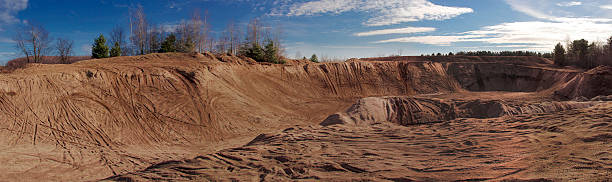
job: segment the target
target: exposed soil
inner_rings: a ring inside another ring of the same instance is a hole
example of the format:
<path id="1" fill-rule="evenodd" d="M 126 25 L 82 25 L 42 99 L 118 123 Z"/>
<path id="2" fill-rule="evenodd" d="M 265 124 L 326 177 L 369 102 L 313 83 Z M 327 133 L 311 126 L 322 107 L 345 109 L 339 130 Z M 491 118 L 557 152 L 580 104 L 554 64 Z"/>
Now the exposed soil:
<path id="1" fill-rule="evenodd" d="M 612 103 L 605 103 L 591 108 L 490 119 L 455 119 L 447 122 L 406 127 L 386 123 L 382 123 L 359 127 L 343 125 L 300 127 L 293 127 L 276 134 L 258 136 L 247 145 L 200 156 L 186 160 L 170 161 L 154 165 L 144 170 L 110 178 L 110 180 L 194 180 L 199 181 L 236 180 L 251 181 L 255 180 L 278 181 L 300 180 L 315 181 L 456 181 L 514 180 L 555 181 L 609 181 L 612 177 L 612 128 L 609 124 L 612 119 Z"/>
<path id="2" fill-rule="evenodd" d="M 176 180 L 225 179 L 260 180 L 322 179 L 347 180 L 353 179 L 392 180 L 466 180 L 478 177 L 482 179 L 606 179 L 610 167 L 606 161 L 610 146 L 610 105 L 605 101 L 611 87 L 609 66 L 586 71 L 555 68 L 545 59 L 530 57 L 446 57 L 437 60 L 422 60 L 416 57 L 368 60 L 354 60 L 338 63 L 314 63 L 291 61 L 284 65 L 265 64 L 229 55 L 193 54 L 153 54 L 144 56 L 82 61 L 68 65 L 34 65 L 0 76 L 0 159 L 5 165 L 0 166 L 0 178 L 11 181 L 20 180 L 84 181 L 104 179 Z M 326 126 L 318 125 L 334 114 L 345 119 Z M 575 155 L 585 158 L 584 165 L 572 162 Z M 563 145 L 543 146 L 558 139 Z M 502 162 L 486 164 L 494 159 Z"/>

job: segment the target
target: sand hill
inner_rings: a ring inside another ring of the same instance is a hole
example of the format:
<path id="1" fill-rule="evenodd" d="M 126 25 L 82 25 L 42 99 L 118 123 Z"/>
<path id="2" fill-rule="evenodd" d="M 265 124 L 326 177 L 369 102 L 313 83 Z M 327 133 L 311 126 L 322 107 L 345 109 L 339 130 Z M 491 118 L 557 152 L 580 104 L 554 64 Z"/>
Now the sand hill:
<path id="1" fill-rule="evenodd" d="M 208 54 L 152 54 L 143 56 L 83 61 L 68 65 L 31 65 L 24 69 L 0 75 L 0 126 L 1 158 L 7 165 L 0 166 L 0 178 L 10 180 L 58 180 L 138 179 L 145 180 L 160 179 L 183 180 L 228 178 L 236 168 L 243 179 L 272 179 L 297 179 L 310 176 L 314 179 L 329 179 L 326 172 L 339 172 L 344 179 L 387 179 L 374 176 L 374 168 L 336 162 L 353 155 L 348 146 L 356 147 L 335 136 L 351 136 L 375 140 L 386 141 L 391 136 L 374 134 L 383 130 L 397 136 L 424 140 L 410 160 L 442 148 L 445 140 L 420 138 L 415 132 L 434 135 L 442 127 L 466 128 L 465 133 L 481 133 L 473 127 L 491 127 L 491 131 L 517 130 L 479 136 L 476 140 L 495 151 L 522 149 L 528 154 L 535 140 L 542 143 L 540 136 L 525 139 L 518 130 L 532 129 L 549 131 L 550 127 L 538 122 L 503 124 L 505 119 L 481 120 L 487 118 L 524 117 L 553 122 L 557 112 L 581 112 L 594 120 L 583 121 L 595 128 L 608 126 L 610 106 L 598 101 L 587 101 L 596 96 L 609 95 L 612 81 L 609 66 L 587 71 L 553 67 L 548 60 L 534 57 L 453 57 L 427 58 L 411 57 L 364 59 L 333 63 L 312 63 L 292 61 L 284 65 L 263 64 L 229 55 L 215 56 Z M 609 140 L 605 132 L 595 136 L 593 142 L 579 135 L 588 128 L 576 130 L 560 127 L 587 127 L 574 125 L 576 119 L 554 124 L 571 133 L 560 133 L 563 143 L 573 147 Z M 400 170 L 391 165 L 389 170 L 399 172 L 412 168 L 418 180 L 430 170 L 439 170 L 441 179 L 455 179 L 442 169 L 427 168 L 435 163 L 421 162 Z M 311 159 L 307 156 L 293 159 L 291 155 L 309 155 L 310 145 L 346 148 L 312 155 L 328 156 L 311 158 L 324 162 L 308 165 L 298 162 Z M 275 146 L 299 153 L 270 157 L 263 151 Z M 292 127 L 291 134 L 274 139 L 255 137 L 263 133 L 277 133 Z M 487 139 L 489 135 L 505 138 L 510 148 L 502 147 Z M 587 160 L 600 165 L 594 170 L 605 171 L 610 169 L 609 162 Z M 261 162 L 252 167 L 243 157 L 230 157 L 245 154 Z M 509 178 L 530 168 L 518 171 L 502 170 L 498 174 Z M 458 158 L 452 158 L 461 167 L 484 161 L 474 160 L 464 163 Z M 286 144 L 282 141 L 301 140 L 293 135 L 308 136 L 308 141 Z M 298 161 L 284 167 L 274 168 L 272 162 Z M 508 163 L 517 156 L 508 153 L 499 159 Z M 241 151 L 240 147 L 248 143 L 258 148 Z M 324 174 L 309 171 L 319 167 L 325 169 Z M 217 161 L 212 163 L 191 163 L 207 159 Z M 471 168 L 464 173 L 495 167 Z M 404 151 L 410 149 L 400 147 L 385 152 Z M 380 148 L 393 147 L 392 143 L 381 143 Z M 184 163 L 201 169 L 181 168 Z M 450 140 L 459 141 L 461 137 L 453 134 Z M 447 146 L 448 150 L 456 151 L 462 148 Z M 223 149 L 233 152 L 212 153 Z M 451 135 L 456 129 L 439 135 Z M 327 154 L 338 156 L 331 160 Z M 466 151 L 466 155 L 480 155 Z M 496 154 L 485 153 L 491 158 Z M 570 117 L 584 116 L 578 113 Z M 382 157 L 387 154 L 373 153 Z M 435 160 L 448 160 L 443 157 Z"/>

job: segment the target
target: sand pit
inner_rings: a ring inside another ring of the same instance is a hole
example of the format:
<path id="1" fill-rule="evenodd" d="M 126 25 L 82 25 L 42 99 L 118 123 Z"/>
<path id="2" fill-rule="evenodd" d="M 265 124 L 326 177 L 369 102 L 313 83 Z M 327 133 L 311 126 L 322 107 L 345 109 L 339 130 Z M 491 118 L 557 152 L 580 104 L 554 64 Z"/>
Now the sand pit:
<path id="1" fill-rule="evenodd" d="M 110 178 L 109 180 L 200 180 L 285 181 L 297 180 L 318 181 L 344 181 L 348 180 L 369 181 L 498 181 L 508 180 L 529 181 L 606 181 L 612 178 L 612 129 L 609 124 L 612 119 L 612 104 L 607 103 L 590 108 L 557 112 L 488 119 L 455 119 L 447 122 L 406 127 L 382 123 L 361 127 L 342 125 L 289 128 L 280 133 L 268 135 L 260 135 L 247 145 L 237 148 L 228 149 L 186 160 L 170 161 L 152 166 L 144 170 Z"/>
<path id="2" fill-rule="evenodd" d="M 596 81 L 610 76 L 605 67 L 587 71 L 554 68 L 546 59 L 527 57 L 459 57 L 440 60 L 419 60 L 414 57 L 395 58 L 391 60 L 356 60 L 334 63 L 313 63 L 292 61 L 284 65 L 261 64 L 231 55 L 191 54 L 153 54 L 143 56 L 84 61 L 68 65 L 31 65 L 22 70 L 0 75 L 0 141 L 2 145 L 0 159 L 8 164 L 1 167 L 0 178 L 8 180 L 24 180 L 83 181 L 106 179 L 174 180 L 225 179 L 236 175 L 238 179 L 342 179 L 426 179 L 424 174 L 439 172 L 432 179 L 467 179 L 480 174 L 477 169 L 491 169 L 495 167 L 475 168 L 464 167 L 486 161 L 459 158 L 431 157 L 430 162 L 418 161 L 434 153 L 462 150 L 467 147 L 454 146 L 453 142 L 462 144 L 465 137 L 484 143 L 493 153 L 483 153 L 491 160 L 497 160 L 519 162 L 483 178 L 503 179 L 502 175 L 529 178 L 529 161 L 538 158 L 517 158 L 507 150 L 530 152 L 538 142 L 549 141 L 538 132 L 565 131 L 562 142 L 567 148 L 590 147 L 603 152 L 609 139 L 605 130 L 609 121 L 609 104 L 602 104 L 595 97 L 609 92 L 607 83 Z M 378 148 L 386 154 L 372 153 L 379 159 L 369 167 L 339 161 L 350 161 Z M 548 155 L 560 155 L 563 167 L 553 169 L 537 169 L 548 174 L 565 169 L 572 159 L 562 150 L 551 147 Z M 605 153 L 598 158 L 587 156 L 595 173 L 608 170 Z M 318 125 L 336 112 L 344 124 L 325 127 Z M 599 177 L 569 173 L 569 177 L 545 175 L 541 178 L 562 179 Z M 381 168 L 384 177 L 376 176 L 376 167 L 390 163 L 389 168 Z M 530 123 L 508 122 L 520 117 L 529 117 Z M 396 146 L 392 143 L 380 143 L 388 140 L 413 144 Z M 264 132 L 277 137 L 253 139 Z M 595 100 L 584 102 L 568 101 L 579 97 Z M 445 126 L 452 126 L 452 131 L 428 135 L 443 130 Z M 299 151 L 281 156 L 274 155 L 282 151 Z M 598 84 L 593 90 L 582 85 Z M 278 161 L 288 166 L 274 167 Z M 248 155 L 260 162 L 249 162 Z M 593 127 L 594 132 L 588 132 L 584 127 Z M 410 156 L 399 151 L 413 151 Z M 503 119 L 481 119 L 499 116 Z M 435 139 L 437 134 L 446 138 Z M 520 135 L 527 130 L 533 133 Z M 411 163 L 415 166 L 401 166 Z"/>

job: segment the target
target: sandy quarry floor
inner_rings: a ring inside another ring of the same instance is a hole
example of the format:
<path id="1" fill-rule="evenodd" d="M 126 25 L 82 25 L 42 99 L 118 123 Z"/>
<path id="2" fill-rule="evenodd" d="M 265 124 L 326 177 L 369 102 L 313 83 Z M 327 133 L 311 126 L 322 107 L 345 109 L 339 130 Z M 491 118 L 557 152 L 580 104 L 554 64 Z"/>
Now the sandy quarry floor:
<path id="1" fill-rule="evenodd" d="M 518 179 L 524 180 L 539 179 L 558 181 L 605 181 L 612 178 L 612 103 L 605 103 L 590 108 L 560 112 L 488 119 L 459 119 L 442 123 L 406 127 L 389 124 L 380 124 L 364 127 L 351 127 L 340 125 L 325 127 L 318 126 L 289 128 L 281 133 L 259 136 L 249 144 L 242 147 L 223 150 L 213 154 L 204 155 L 191 159 L 179 161 L 169 161 L 152 166 L 144 170 L 111 178 L 115 180 L 127 179 L 148 180 L 266 180 L 305 180 L 309 181 L 328 180 L 339 181 L 354 180 L 427 181 L 472 181 Z"/>

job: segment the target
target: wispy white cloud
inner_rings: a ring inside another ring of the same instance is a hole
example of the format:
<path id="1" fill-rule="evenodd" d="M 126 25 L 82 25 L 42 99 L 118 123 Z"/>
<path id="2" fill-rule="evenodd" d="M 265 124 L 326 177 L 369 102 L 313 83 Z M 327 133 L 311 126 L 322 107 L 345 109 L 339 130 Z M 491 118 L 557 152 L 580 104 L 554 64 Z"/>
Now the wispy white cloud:
<path id="1" fill-rule="evenodd" d="M 473 12 L 472 8 L 444 6 L 435 4 L 427 0 L 318 0 L 314 1 L 301 3 L 296 3 L 273 10 L 270 14 L 273 15 L 298 16 L 304 16 L 322 14 L 338 14 L 351 11 L 356 12 L 365 12 L 371 14 L 371 18 L 364 22 L 364 25 L 371 26 L 379 26 L 397 24 L 407 22 L 412 22 L 424 20 L 443 20 L 450 19 L 463 14 Z"/>
<path id="2" fill-rule="evenodd" d="M 557 22 L 548 22 L 540 21 L 522 22 L 504 23 L 497 25 L 484 27 L 478 30 L 459 33 L 451 35 L 429 36 L 420 36 L 406 37 L 379 41 L 375 43 L 403 42 L 429 44 L 431 45 L 448 46 L 460 42 L 480 42 L 495 45 L 496 47 L 513 48 L 523 48 L 527 50 L 549 51 L 556 43 L 561 42 L 568 37 L 577 39 L 582 38 L 592 41 L 603 40 L 612 35 L 612 24 L 595 21 L 585 21 L 573 20 L 570 18 L 566 18 L 567 21 Z"/>
<path id="3" fill-rule="evenodd" d="M 377 47 L 371 46 L 337 46 L 327 45 L 325 46 L 321 46 L 322 48 L 339 49 L 370 49 L 375 48 Z"/>
<path id="4" fill-rule="evenodd" d="M 404 27 L 406 28 L 388 29 L 376 30 L 372 31 L 356 33 L 353 35 L 358 36 L 371 36 L 378 35 L 397 34 L 408 34 L 415 33 L 432 32 L 436 30 L 436 28 L 430 27 Z"/>
<path id="5" fill-rule="evenodd" d="M 557 6 L 566 7 L 578 6 L 582 5 L 582 2 L 576 1 L 572 1 L 570 2 L 561 2 L 556 4 Z"/>
<path id="6" fill-rule="evenodd" d="M 0 0 L 0 26 L 1 24 L 14 23 L 19 22 L 19 19 L 18 19 L 14 16 L 19 12 L 26 9 L 28 5 L 28 0 Z"/>
<path id="7" fill-rule="evenodd" d="M 533 7 L 531 3 L 523 0 L 506 0 L 507 4 L 508 4 L 512 7 L 511 8 L 519 12 L 521 12 L 530 16 L 541 19 L 553 19 L 557 17 L 548 14 L 542 11 L 543 8 L 538 9 Z"/>
<path id="8" fill-rule="evenodd" d="M 566 38 L 575 39 L 586 39 L 590 41 L 597 41 L 604 40 L 612 35 L 612 18 L 606 14 L 601 12 L 600 5 L 596 2 L 588 1 L 562 2 L 555 0 L 535 0 L 531 1 L 517 0 L 505 0 L 514 10 L 539 19 L 534 21 L 516 22 L 501 23 L 496 25 L 483 27 L 472 31 L 443 35 L 413 36 L 378 41 L 374 43 L 385 43 L 398 42 L 417 43 L 441 46 L 449 46 L 455 43 L 466 42 L 474 42 L 481 43 L 481 47 L 511 48 L 517 50 L 550 51 L 556 43 L 565 41 Z M 576 11 L 566 12 L 564 7 L 580 5 L 580 11 Z"/>
<path id="9" fill-rule="evenodd" d="M 477 35 L 442 35 L 440 36 L 419 36 L 407 37 L 397 38 L 379 41 L 378 41 L 374 43 L 390 43 L 394 42 L 409 43 L 419 43 L 432 45 L 445 46 L 449 46 L 453 43 L 457 42 L 480 41 L 481 36 Z"/>
<path id="10" fill-rule="evenodd" d="M 612 17 L 612 13 L 606 10 L 606 7 L 612 9 L 612 5 L 608 0 L 604 1 L 598 0 L 582 0 L 578 1 L 556 0 L 504 0 L 514 10 L 521 13 L 540 19 L 554 21 L 562 21 L 555 19 L 560 18 L 608 18 Z"/>

